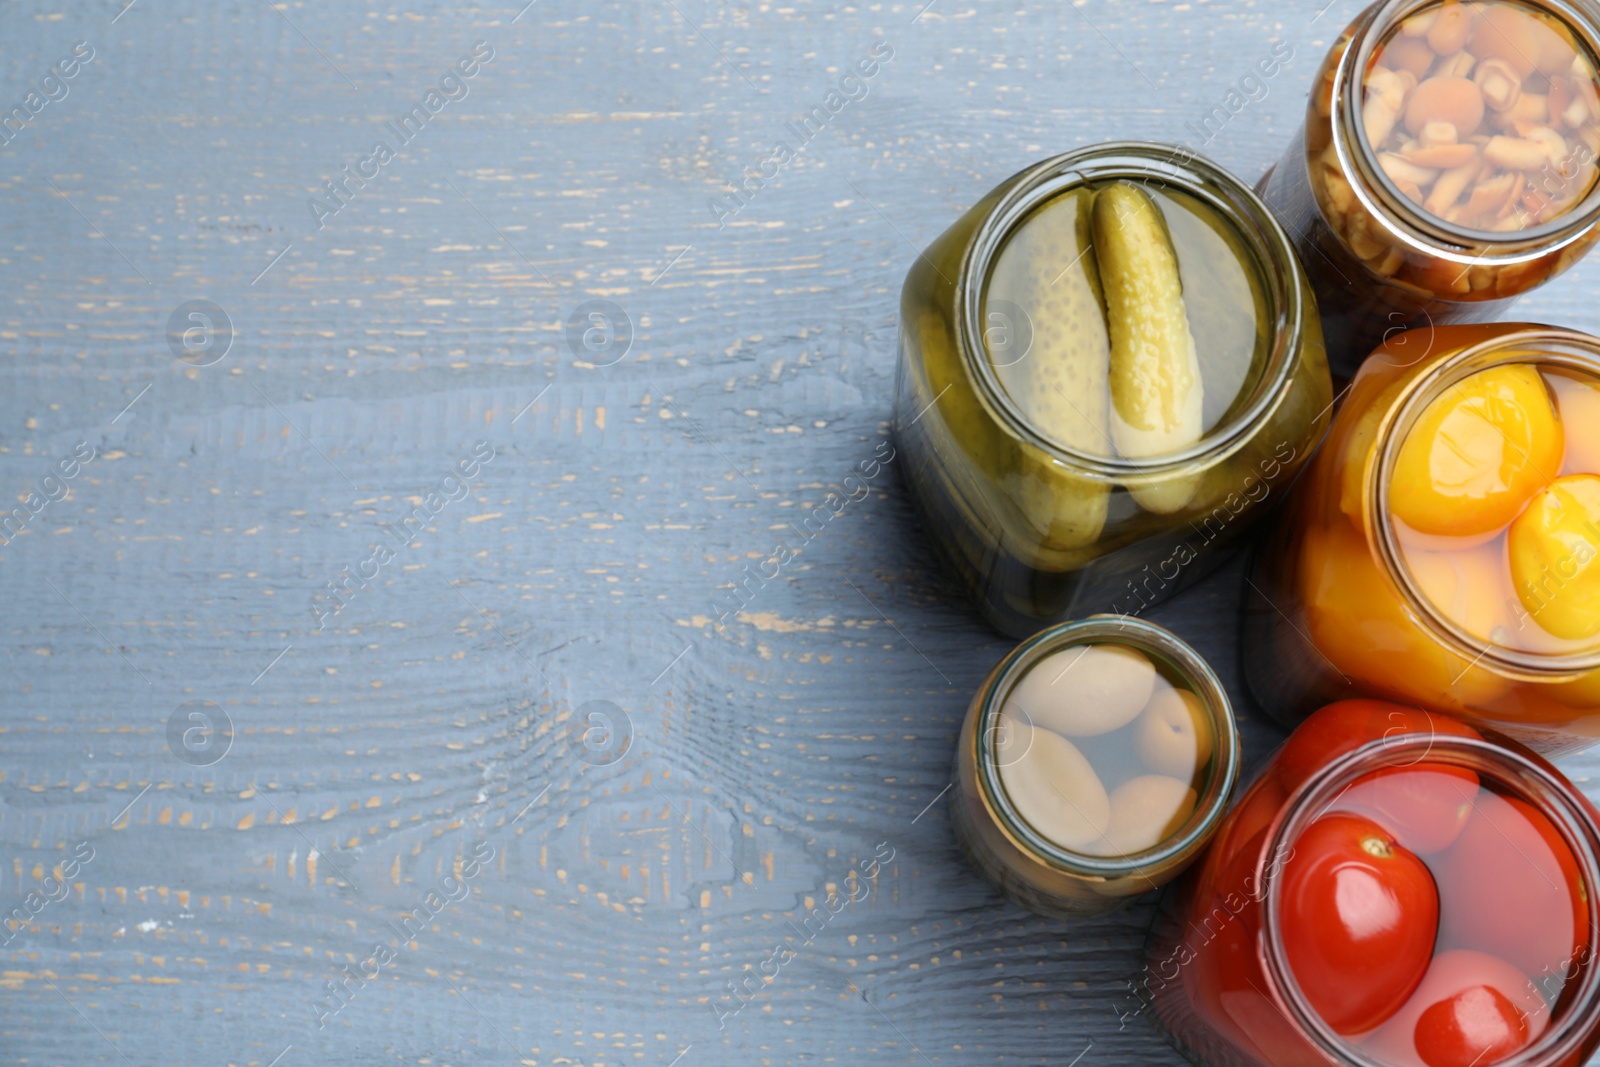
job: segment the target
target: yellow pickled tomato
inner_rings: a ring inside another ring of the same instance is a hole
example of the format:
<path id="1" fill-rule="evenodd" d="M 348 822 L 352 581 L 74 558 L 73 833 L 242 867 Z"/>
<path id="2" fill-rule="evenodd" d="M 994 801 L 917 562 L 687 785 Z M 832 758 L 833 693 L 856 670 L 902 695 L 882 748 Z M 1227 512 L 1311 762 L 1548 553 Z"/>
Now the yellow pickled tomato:
<path id="1" fill-rule="evenodd" d="M 1563 426 L 1572 428 L 1567 436 L 1564 469 L 1571 473 L 1600 472 L 1600 382 L 1552 374 L 1550 381 L 1556 395 Z"/>
<path id="2" fill-rule="evenodd" d="M 1515 518 L 1528 499 L 1559 472 L 1564 448 L 1564 433 L 1549 393 L 1539 373 L 1531 366 L 1504 366 L 1467 377 L 1427 407 L 1404 442 L 1391 480 L 1390 511 L 1408 526 L 1423 533 L 1452 536 L 1484 534 L 1504 527 Z"/>
<path id="3" fill-rule="evenodd" d="M 1600 475 L 1580 474 L 1559 478 L 1535 497 L 1523 514 L 1512 524 L 1508 537 L 1511 572 L 1519 598 L 1533 620 L 1550 633 L 1569 640 L 1585 639 L 1600 633 L 1600 517 Z"/>
<path id="4" fill-rule="evenodd" d="M 1480 639 L 1504 643 L 1504 638 L 1496 635 L 1497 628 L 1516 629 L 1509 603 L 1511 593 L 1507 586 L 1506 563 L 1500 551 L 1499 541 L 1455 551 L 1408 550 L 1405 562 L 1425 594 L 1441 612 L 1472 635 Z"/>

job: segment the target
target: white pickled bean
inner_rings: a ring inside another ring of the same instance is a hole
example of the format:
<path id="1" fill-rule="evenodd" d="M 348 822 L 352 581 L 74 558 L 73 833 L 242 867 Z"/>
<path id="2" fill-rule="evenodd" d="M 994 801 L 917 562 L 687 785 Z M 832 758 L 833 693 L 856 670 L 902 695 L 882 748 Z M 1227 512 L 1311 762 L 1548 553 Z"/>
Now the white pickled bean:
<path id="1" fill-rule="evenodd" d="M 1067 648 L 1043 658 L 1013 687 L 1007 703 L 1015 706 L 1035 724 L 1068 736 L 1093 736 L 1116 730 L 1134 720 L 1148 703 L 1156 682 L 1156 671 L 1148 658 L 1136 650 L 1115 644 L 1093 644 Z"/>

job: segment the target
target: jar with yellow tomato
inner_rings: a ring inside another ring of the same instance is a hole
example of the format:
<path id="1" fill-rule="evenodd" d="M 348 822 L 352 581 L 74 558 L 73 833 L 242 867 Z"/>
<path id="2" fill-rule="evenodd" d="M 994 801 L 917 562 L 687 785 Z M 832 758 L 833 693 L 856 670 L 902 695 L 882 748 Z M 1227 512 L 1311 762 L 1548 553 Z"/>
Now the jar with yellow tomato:
<path id="1" fill-rule="evenodd" d="M 1248 586 L 1243 640 L 1246 679 L 1257 700 L 1288 725 L 1324 703 L 1355 695 L 1379 696 L 1442 711 L 1491 727 L 1548 754 L 1572 751 L 1600 739 L 1600 338 L 1541 325 L 1511 323 L 1426 328 L 1395 334 L 1372 352 L 1351 384 L 1325 443 L 1256 556 Z"/>

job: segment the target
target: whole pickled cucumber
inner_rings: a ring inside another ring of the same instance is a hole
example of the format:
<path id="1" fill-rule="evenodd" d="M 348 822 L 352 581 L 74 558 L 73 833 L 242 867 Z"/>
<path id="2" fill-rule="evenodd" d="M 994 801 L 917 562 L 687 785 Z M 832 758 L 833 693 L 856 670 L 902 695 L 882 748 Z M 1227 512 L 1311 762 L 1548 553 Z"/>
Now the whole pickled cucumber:
<path id="1" fill-rule="evenodd" d="M 1200 440 L 1202 432 L 1203 390 L 1196 345 L 1186 314 L 1176 254 L 1154 201 L 1135 184 L 1120 180 L 1100 189 L 1094 198 L 1092 220 L 1093 243 L 1106 304 L 1110 349 L 1109 369 L 1111 437 L 1121 455 L 1132 458 L 1153 457 L 1177 451 Z M 1130 493 L 1145 510 L 1164 514 L 1179 510 L 1189 501 L 1198 483 L 1198 475 L 1175 475 L 1128 485 Z"/>
<path id="2" fill-rule="evenodd" d="M 986 316 L 1002 315 L 985 326 L 1009 327 L 1009 333 L 985 331 L 991 361 L 1003 388 L 1041 435 L 1071 450 L 1102 456 L 1113 451 L 1107 427 L 1109 348 L 1092 252 L 1087 242 L 1091 193 L 1083 188 L 1063 194 L 1036 211 L 1010 238 L 993 266 L 986 294 Z M 1110 486 L 1065 469 L 1044 453 L 1024 444 L 1017 456 L 1017 466 L 1009 480 L 1022 508 L 1042 536 L 1041 546 L 1052 550 L 1073 550 L 1091 545 L 1100 537 L 1106 518 Z M 1010 324 L 1002 320 L 1020 308 L 1023 322 Z M 1018 351 L 1018 337 L 1028 338 L 1026 351 Z"/>

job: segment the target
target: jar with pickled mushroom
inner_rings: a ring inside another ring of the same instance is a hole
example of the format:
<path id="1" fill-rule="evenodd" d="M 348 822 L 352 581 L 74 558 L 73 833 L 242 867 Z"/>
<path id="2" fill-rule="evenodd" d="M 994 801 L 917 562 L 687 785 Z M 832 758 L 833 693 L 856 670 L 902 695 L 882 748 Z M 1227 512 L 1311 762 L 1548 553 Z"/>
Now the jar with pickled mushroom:
<path id="1" fill-rule="evenodd" d="M 1548 754 L 1584 747 L 1600 736 L 1600 338 L 1526 323 L 1415 329 L 1395 336 L 1376 349 L 1353 381 L 1327 438 L 1281 518 L 1277 535 L 1261 542 L 1247 594 L 1243 642 L 1247 682 L 1265 707 L 1288 724 L 1327 700 L 1360 693 L 1388 697 L 1486 725 Z"/>
<path id="2" fill-rule="evenodd" d="M 990 674 L 970 705 L 959 741 L 951 803 L 956 837 L 968 859 L 1014 902 L 1041 914 L 1067 919 L 1105 913 L 1172 879 L 1202 852 L 1226 810 L 1239 769 L 1239 742 L 1228 696 L 1207 664 L 1193 649 L 1163 628 L 1136 618 L 1099 616 L 1047 628 L 1018 646 Z"/>
<path id="3" fill-rule="evenodd" d="M 1240 538 L 1307 460 L 1326 426 L 1332 391 L 1313 297 L 1286 236 L 1259 199 L 1236 179 L 1182 148 L 1120 142 L 1049 159 L 1008 179 L 953 224 L 912 264 L 903 289 L 895 426 L 909 489 L 936 550 L 997 629 L 1021 637 L 1050 621 L 1104 610 L 1133 615 L 1202 576 Z"/>
<path id="4" fill-rule="evenodd" d="M 1339 37 L 1318 71 L 1301 133 L 1263 181 L 1263 195 L 1290 233 L 1314 285 L 1334 373 L 1344 376 L 1385 336 L 1413 326 L 1494 321 L 1521 295 L 1569 268 L 1600 236 L 1600 80 L 1596 80 L 1597 26 L 1594 5 L 1555 0 L 1385 0 L 1366 9 Z"/>

